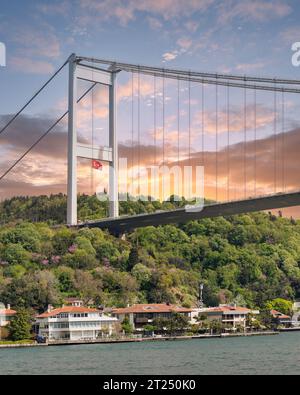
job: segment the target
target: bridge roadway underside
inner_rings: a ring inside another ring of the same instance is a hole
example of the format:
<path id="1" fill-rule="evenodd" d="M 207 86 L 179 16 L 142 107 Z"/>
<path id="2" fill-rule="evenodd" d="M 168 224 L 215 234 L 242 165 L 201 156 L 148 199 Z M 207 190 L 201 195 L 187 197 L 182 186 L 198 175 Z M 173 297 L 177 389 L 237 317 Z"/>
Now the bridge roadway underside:
<path id="1" fill-rule="evenodd" d="M 180 224 L 195 220 L 207 218 L 213 218 L 221 216 L 229 216 L 239 214 L 284 208 L 296 206 L 300 205 L 300 192 L 293 192 L 295 193 L 281 194 L 266 197 L 252 198 L 245 200 L 231 202 L 221 203 L 205 206 L 202 211 L 196 212 L 187 212 L 184 208 L 171 211 L 161 212 L 131 216 L 126 216 L 112 219 L 110 218 L 88 223 L 79 224 L 78 227 L 84 227 L 106 229 L 112 233 L 118 235 L 126 233 L 138 228 L 152 226 L 156 227 L 161 225 L 172 224 Z"/>

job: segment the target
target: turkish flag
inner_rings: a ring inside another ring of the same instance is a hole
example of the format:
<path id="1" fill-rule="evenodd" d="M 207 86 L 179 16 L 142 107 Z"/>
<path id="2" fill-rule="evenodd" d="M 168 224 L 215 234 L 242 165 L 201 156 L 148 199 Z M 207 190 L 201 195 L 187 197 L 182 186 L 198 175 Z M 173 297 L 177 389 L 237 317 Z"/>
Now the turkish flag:
<path id="1" fill-rule="evenodd" d="M 103 166 L 101 162 L 97 160 L 93 160 L 92 163 L 92 168 L 98 170 L 102 170 Z"/>

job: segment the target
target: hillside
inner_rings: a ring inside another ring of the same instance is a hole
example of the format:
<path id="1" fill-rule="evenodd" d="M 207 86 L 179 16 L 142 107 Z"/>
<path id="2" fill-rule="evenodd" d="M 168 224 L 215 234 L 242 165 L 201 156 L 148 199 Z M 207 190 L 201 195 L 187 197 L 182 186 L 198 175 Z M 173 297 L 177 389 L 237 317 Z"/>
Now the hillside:
<path id="1" fill-rule="evenodd" d="M 66 296 L 79 296 L 87 301 L 93 299 L 97 305 L 122 306 L 136 302 L 170 302 L 190 306 L 196 304 L 199 282 L 205 283 L 204 298 L 207 305 L 236 301 L 251 307 L 263 307 L 267 301 L 280 297 L 291 300 L 300 296 L 300 222 L 262 213 L 225 218 L 207 219 L 182 225 L 140 229 L 128 235 L 126 242 L 97 229 L 70 230 L 62 226 L 52 227 L 44 222 L 29 223 L 25 221 L 47 221 L 53 213 L 57 224 L 64 218 L 64 197 L 60 195 L 51 197 L 13 199 L 2 203 L 0 211 L 2 223 L 14 220 L 11 224 L 2 225 L 0 229 L 0 300 L 15 307 L 23 306 L 41 311 L 49 304 L 60 304 Z M 95 211 L 105 209 L 95 198 L 80 197 L 80 218 L 90 218 L 95 203 Z M 126 213 L 159 209 L 159 204 L 143 203 L 125 203 L 121 209 Z M 174 204 L 166 203 L 164 209 L 173 208 Z"/>
<path id="2" fill-rule="evenodd" d="M 22 197 L 17 197 L 5 200 L 0 203 L 0 224 L 4 224 L 20 220 L 34 222 L 48 222 L 52 224 L 64 224 L 66 220 L 67 206 L 67 196 L 59 193 L 58 195 Z M 161 202 L 136 201 L 120 202 L 120 215 L 129 215 L 155 212 L 157 210 L 170 210 L 182 207 L 187 203 L 184 199 L 180 202 L 175 202 L 171 197 L 170 202 L 160 203 Z M 98 200 L 96 196 L 79 195 L 78 200 L 78 218 L 82 221 L 98 219 L 108 216 L 108 202 L 102 202 Z"/>

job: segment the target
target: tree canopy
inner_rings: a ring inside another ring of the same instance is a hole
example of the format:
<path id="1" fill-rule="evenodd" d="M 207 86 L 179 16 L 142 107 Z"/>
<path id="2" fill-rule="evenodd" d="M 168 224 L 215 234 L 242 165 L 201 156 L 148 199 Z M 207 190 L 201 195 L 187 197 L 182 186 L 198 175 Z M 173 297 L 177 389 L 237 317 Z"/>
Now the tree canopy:
<path id="1" fill-rule="evenodd" d="M 123 307 L 130 303 L 176 303 L 187 307 L 196 305 L 200 283 L 204 284 L 204 303 L 209 306 L 237 301 L 251 308 L 262 308 L 271 307 L 284 313 L 290 312 L 292 301 L 300 296 L 300 222 L 263 213 L 193 221 L 183 225 L 172 225 L 139 229 L 127 235 L 125 240 L 114 237 L 107 232 L 97 229 L 69 229 L 61 225 L 65 217 L 65 195 L 46 197 L 13 198 L 0 204 L 0 219 L 2 223 L 0 230 L 0 301 L 18 308 L 33 308 L 38 311 L 46 310 L 48 304 L 61 305 L 66 297 L 76 296 L 100 305 Z M 82 220 L 98 218 L 106 214 L 106 202 L 100 202 L 93 196 L 89 197 L 82 195 L 79 199 L 79 215 Z M 158 209 L 176 208 L 182 203 L 170 202 L 164 205 L 156 202 L 122 202 L 121 209 L 122 214 L 154 211 Z M 280 303 L 279 298 L 290 303 Z"/>

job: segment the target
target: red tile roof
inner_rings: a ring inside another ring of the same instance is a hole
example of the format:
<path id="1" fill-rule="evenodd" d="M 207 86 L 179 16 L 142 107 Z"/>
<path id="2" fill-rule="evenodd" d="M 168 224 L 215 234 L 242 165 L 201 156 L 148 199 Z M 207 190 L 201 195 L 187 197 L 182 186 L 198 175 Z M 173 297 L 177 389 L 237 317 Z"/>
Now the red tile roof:
<path id="1" fill-rule="evenodd" d="M 8 316 L 12 316 L 16 314 L 17 312 L 15 310 L 9 309 L 3 309 L 5 310 L 0 310 L 0 314 L 1 313 L 4 315 Z"/>
<path id="2" fill-rule="evenodd" d="M 220 307 L 209 308 L 204 312 L 212 313 L 216 312 L 217 313 L 226 313 L 228 314 L 233 313 L 237 313 L 246 314 L 251 312 L 251 310 L 247 308 L 236 306 L 218 306 Z"/>
<path id="3" fill-rule="evenodd" d="M 280 312 L 276 310 L 271 310 L 271 315 L 276 318 L 283 319 L 291 319 L 291 317 Z"/>
<path id="4" fill-rule="evenodd" d="M 95 309 L 84 307 L 68 306 L 60 308 L 56 309 L 55 309 L 49 312 L 46 312 L 42 314 L 37 316 L 37 318 L 46 318 L 55 316 L 62 313 L 86 313 L 101 312 L 97 309 Z"/>
<path id="5" fill-rule="evenodd" d="M 162 304 L 137 304 L 130 307 L 124 308 L 113 309 L 113 313 L 116 314 L 120 314 L 141 313 L 189 313 L 193 311 L 192 309 L 185 308 L 174 305 Z"/>

